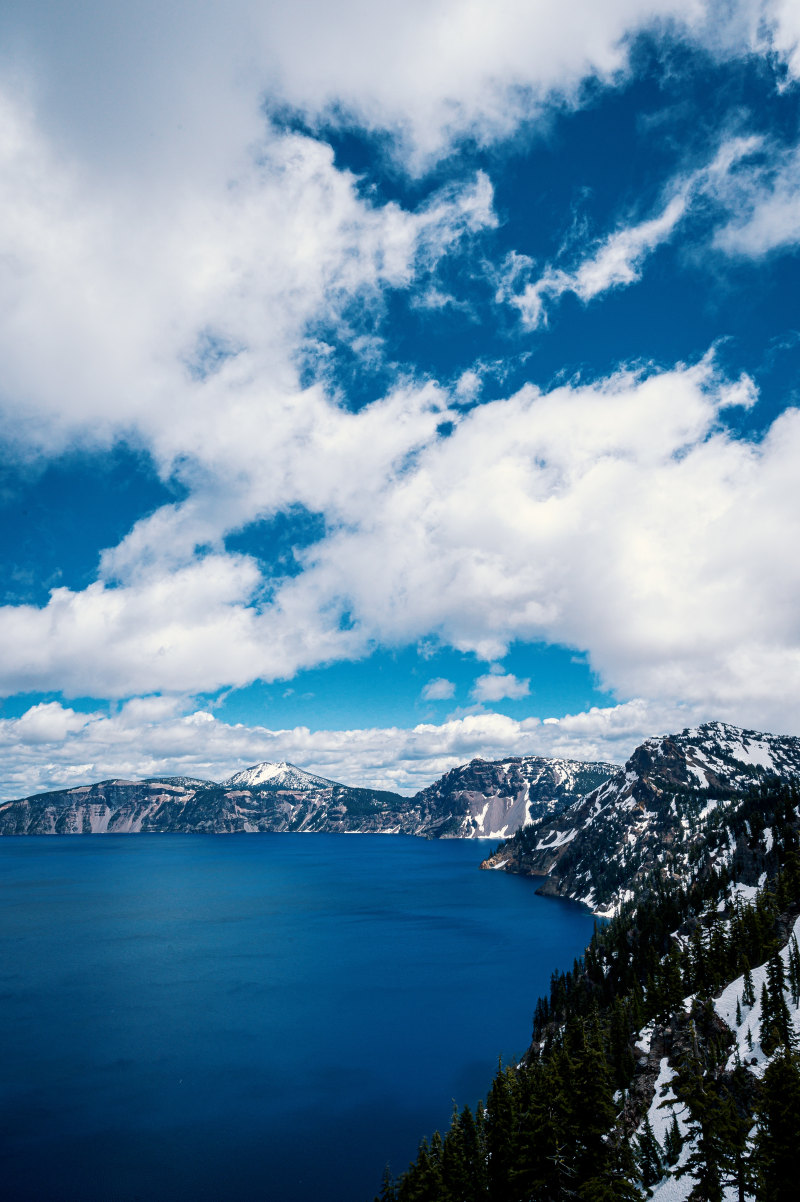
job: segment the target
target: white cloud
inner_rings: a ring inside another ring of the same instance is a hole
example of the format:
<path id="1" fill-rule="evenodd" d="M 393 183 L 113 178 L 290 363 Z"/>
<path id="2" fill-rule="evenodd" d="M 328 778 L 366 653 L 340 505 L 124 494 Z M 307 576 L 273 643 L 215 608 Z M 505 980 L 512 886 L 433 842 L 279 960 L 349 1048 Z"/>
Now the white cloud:
<path id="1" fill-rule="evenodd" d="M 530 694 L 530 683 L 529 679 L 522 680 L 510 673 L 501 672 L 492 672 L 477 678 L 471 691 L 472 698 L 478 702 L 495 702 L 505 699 L 520 699 Z"/>
<path id="2" fill-rule="evenodd" d="M 626 70 L 629 41 L 642 29 L 668 26 L 720 54 L 777 53 L 795 77 L 800 74 L 799 23 L 793 0 L 573 0 L 568 21 L 558 0 L 497 0 L 491 5 L 473 0 L 408 0 L 403 5 L 342 0 L 335 5 L 318 0 L 291 6 L 276 0 L 171 0 L 166 4 L 143 0 L 135 8 L 89 0 L 77 7 L 49 0 L 7 0 L 0 12 L 0 42 L 14 61 L 24 63 L 47 128 L 56 141 L 94 164 L 96 170 L 136 180 L 143 176 L 202 181 L 228 173 L 242 148 L 258 136 L 258 107 L 261 96 L 299 108 L 312 122 L 322 115 L 356 122 L 398 137 L 409 161 L 417 166 L 446 151 L 465 133 L 486 141 L 509 134 L 550 100 L 578 103 L 580 84 L 589 75 L 611 82 Z M 75 70 L 76 61 L 89 59 L 87 70 Z"/>
<path id="3" fill-rule="evenodd" d="M 670 240 L 696 200 L 712 196 L 719 202 L 726 193 L 730 203 L 741 202 L 741 176 L 731 183 L 729 174 L 738 164 L 761 148 L 762 139 L 752 136 L 731 139 L 725 142 L 709 164 L 670 184 L 667 199 L 657 216 L 619 228 L 597 243 L 576 267 L 569 271 L 548 265 L 536 281 L 526 283 L 521 292 L 516 291 L 518 277 L 531 271 L 532 264 L 523 256 L 512 254 L 507 261 L 505 277 L 498 292 L 498 299 L 508 301 L 518 309 L 525 325 L 534 328 L 547 324 L 547 305 L 567 293 L 572 293 L 585 303 L 611 289 L 630 285 L 640 280 L 645 261 L 657 248 Z"/>
<path id="4" fill-rule="evenodd" d="M 490 181 L 483 175 L 439 192 L 414 211 L 364 197 L 354 177 L 337 169 L 330 148 L 298 134 L 261 130 L 257 98 L 264 88 L 315 115 L 334 103 L 403 138 L 412 164 L 441 152 L 467 131 L 485 140 L 508 131 L 553 95 L 570 98 L 587 73 L 610 79 L 626 65 L 626 36 L 653 18 L 675 18 L 709 39 L 713 7 L 692 0 L 580 2 L 565 23 L 562 4 L 504 0 L 498 5 L 258 5 L 242 0 L 224 12 L 217 5 L 118 6 L 87 75 L 74 71 L 74 52 L 100 8 L 94 0 L 85 27 L 65 7 L 34 0 L 24 9 L 37 23 L 27 71 L 4 85 L 0 107 L 0 345 L 4 433 L 24 456 L 128 438 L 152 451 L 163 474 L 178 473 L 189 498 L 144 520 L 103 557 L 99 580 L 85 591 L 55 590 L 47 607 L 0 608 L 2 690 L 63 688 L 69 695 L 201 690 L 291 675 L 300 667 L 362 654 L 375 640 L 397 645 L 431 636 L 491 660 L 515 638 L 550 639 L 585 650 L 606 684 L 625 695 L 677 698 L 756 725 L 798 721 L 798 567 L 786 550 L 800 535 L 794 469 L 800 449 L 800 420 L 788 411 L 759 445 L 739 442 L 719 427 L 720 408 L 752 397 L 746 380 L 737 394 L 705 364 L 541 392 L 529 388 L 463 415 L 437 383 L 400 379 L 390 394 L 351 414 L 321 387 L 301 387 L 297 360 L 331 328 L 372 356 L 380 346 L 377 319 L 387 290 L 429 284 L 442 257 L 495 222 Z M 222 551 L 224 533 L 292 504 L 325 514 L 327 537 L 302 553 L 302 574 L 265 592 L 255 562 Z M 587 297 L 630 278 L 681 218 L 679 199 L 669 196 L 659 215 L 611 237 L 571 273 L 571 286 Z M 789 160 L 771 218 L 754 191 L 751 216 L 729 227 L 727 248 L 778 245 L 794 227 Z M 770 39 L 795 69 L 797 30 L 791 6 L 774 4 Z M 180 739 L 212 725 L 164 719 L 156 729 Z M 740 17 L 733 43 L 741 49 L 765 34 Z M 27 719 L 45 737 L 64 716 L 49 710 Z M 230 352 L 206 375 L 199 360 L 210 343 Z M 466 373 L 457 399 L 474 394 L 480 380 Z M 450 439 L 436 437 L 443 419 L 455 425 Z M 14 22 L 23 8 L 8 4 L 3 19 Z"/>
<path id="5" fill-rule="evenodd" d="M 98 583 L 83 591 L 55 590 L 47 608 L 0 608 L 3 691 L 63 689 L 67 694 L 117 696 L 159 689 L 178 693 L 291 676 L 301 667 L 364 655 L 373 645 L 403 646 L 429 637 L 490 660 L 502 657 L 512 640 L 548 641 L 585 650 L 593 670 L 617 696 L 647 696 L 671 705 L 677 699 L 759 728 L 800 722 L 800 629 L 797 616 L 800 564 L 785 549 L 800 542 L 800 509 L 795 478 L 800 449 L 800 413 L 789 409 L 758 444 L 728 435 L 719 420 L 725 405 L 753 402 L 752 382 L 721 380 L 709 358 L 693 368 L 616 375 L 592 385 L 560 387 L 545 395 L 532 388 L 464 413 L 450 412 L 454 432 L 444 440 L 434 433 L 447 401 L 437 389 L 401 392 L 357 414 L 347 414 L 316 398 L 317 421 L 299 439 L 285 441 L 280 465 L 282 497 L 326 514 L 328 535 L 303 553 L 301 574 L 278 582 L 265 598 L 256 564 L 246 557 L 218 553 L 191 559 L 197 529 L 218 533 L 226 516 L 218 488 L 143 523 L 112 557 L 122 576 L 117 588 Z M 243 467 L 235 503 L 251 486 Z M 261 457 L 251 448 L 254 474 Z"/>
<path id="6" fill-rule="evenodd" d="M 434 678 L 427 682 L 421 692 L 421 697 L 425 700 L 444 700 L 452 698 L 455 692 L 455 684 L 444 678 Z"/>
<path id="7" fill-rule="evenodd" d="M 154 775 L 187 775 L 220 781 L 239 768 L 267 759 L 288 760 L 319 774 L 350 784 L 385 788 L 411 794 L 448 770 L 477 756 L 493 759 L 524 753 L 623 762 L 643 737 L 682 729 L 709 716 L 692 707 L 665 707 L 639 701 L 564 717 L 559 723 L 544 723 L 534 717 L 520 721 L 486 711 L 435 724 L 423 724 L 407 729 L 399 727 L 311 731 L 304 726 L 282 730 L 222 723 L 207 712 L 165 712 L 159 699 L 145 698 L 129 701 L 116 715 L 78 714 L 53 702 L 16 719 L 0 719 L 3 772 L 0 781 L 0 800 L 111 778 L 137 779 Z M 47 709 L 48 731 L 42 726 L 41 709 Z"/>
<path id="8" fill-rule="evenodd" d="M 737 174 L 736 180 L 726 189 L 720 188 L 720 199 L 727 204 L 730 214 L 728 222 L 716 232 L 715 247 L 730 255 L 759 258 L 774 250 L 795 247 L 800 243 L 800 150 L 796 147 L 782 152 L 773 151 L 764 160 Z"/>
<path id="9" fill-rule="evenodd" d="M 493 5 L 445 0 L 409 0 L 402 5 L 344 0 L 334 6 L 315 0 L 299 5 L 253 0 L 232 0 L 223 7 L 215 0 L 144 0 L 134 9 L 89 0 L 77 9 L 47 0 L 7 0 L 0 17 L 0 44 L 31 73 L 49 131 L 59 143 L 95 162 L 98 168 L 134 178 L 143 173 L 195 179 L 226 172 L 239 149 L 256 137 L 260 95 L 300 108 L 312 120 L 323 114 L 340 114 L 399 137 L 417 163 L 443 151 L 467 132 L 485 140 L 509 133 L 553 92 L 570 98 L 588 73 L 610 79 L 627 64 L 626 37 L 656 20 L 674 18 L 699 36 L 720 40 L 714 26 L 731 24 L 707 19 L 709 6 L 694 0 L 575 0 L 568 23 L 557 0 L 497 0 Z M 91 60 L 87 70 L 74 69 L 81 59 Z"/>

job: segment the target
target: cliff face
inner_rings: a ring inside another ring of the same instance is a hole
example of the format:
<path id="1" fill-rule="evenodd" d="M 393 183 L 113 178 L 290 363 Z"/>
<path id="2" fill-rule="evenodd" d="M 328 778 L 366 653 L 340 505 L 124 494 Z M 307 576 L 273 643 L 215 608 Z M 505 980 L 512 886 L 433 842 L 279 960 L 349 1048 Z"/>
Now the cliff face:
<path id="1" fill-rule="evenodd" d="M 414 817 L 408 799 L 395 794 L 361 789 L 351 789 L 334 783 L 299 787 L 258 787 L 246 788 L 173 778 L 140 782 L 113 780 L 74 789 L 38 795 L 0 805 L 0 835 L 35 834 L 174 832 L 219 833 L 269 831 L 380 831 L 414 827 Z"/>
<path id="2" fill-rule="evenodd" d="M 500 761 L 475 760 L 453 769 L 413 799 L 422 807 L 428 823 L 442 822 L 436 832 L 443 836 L 460 837 L 506 838 L 525 825 L 559 813 L 573 800 L 613 777 L 617 767 L 610 764 L 531 756 L 513 757 Z"/>
<path id="3" fill-rule="evenodd" d="M 555 813 L 581 792 L 613 774 L 613 766 L 529 757 L 493 762 L 476 760 L 453 771 L 411 799 L 392 792 L 350 787 L 309 773 L 290 764 L 259 764 L 238 773 L 220 784 L 180 777 L 136 781 L 112 780 L 0 804 L 0 835 L 165 832 L 258 832 L 402 833 L 434 838 L 504 837 L 540 815 Z"/>
<path id="4" fill-rule="evenodd" d="M 718 869 L 737 861 L 740 867 L 757 867 L 745 836 L 750 833 L 728 822 L 728 815 L 749 788 L 770 776 L 786 780 L 800 777 L 800 739 L 759 733 L 719 723 L 709 723 L 676 735 L 646 740 L 613 777 L 554 816 L 535 821 L 502 846 L 483 866 L 542 877 L 541 892 L 579 900 L 601 914 L 613 914 L 649 875 L 680 883 L 690 879 L 690 866 L 705 858 Z M 763 842 L 763 857 L 771 853 L 771 833 L 766 831 Z"/>

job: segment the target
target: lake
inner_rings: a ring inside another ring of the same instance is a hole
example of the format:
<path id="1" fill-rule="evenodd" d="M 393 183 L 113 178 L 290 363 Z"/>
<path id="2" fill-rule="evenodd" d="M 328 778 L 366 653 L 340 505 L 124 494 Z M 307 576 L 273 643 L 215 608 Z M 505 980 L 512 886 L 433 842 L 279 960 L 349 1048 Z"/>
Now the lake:
<path id="1" fill-rule="evenodd" d="M 453 1100 L 472 1105 L 486 1093 L 500 1055 L 511 1060 L 527 1047 L 536 997 L 547 990 L 552 969 L 570 967 L 592 934 L 593 917 L 571 904 L 537 897 L 533 881 L 477 869 L 490 845 L 476 841 L 424 841 L 413 837 L 265 834 L 0 838 L 0 1112 L 5 1202 L 221 1202 L 372 1202 L 387 1161 L 396 1173 L 408 1165 L 421 1137 L 448 1125 Z"/>

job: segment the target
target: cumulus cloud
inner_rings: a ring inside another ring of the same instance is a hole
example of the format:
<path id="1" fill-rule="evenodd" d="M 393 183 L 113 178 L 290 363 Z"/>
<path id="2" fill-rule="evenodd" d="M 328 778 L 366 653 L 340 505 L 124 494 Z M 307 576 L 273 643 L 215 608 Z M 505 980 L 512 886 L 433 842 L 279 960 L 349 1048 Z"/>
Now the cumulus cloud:
<path id="1" fill-rule="evenodd" d="M 35 707 L 20 718 L 0 720 L 3 772 L 0 781 L 0 799 L 8 800 L 37 792 L 113 778 L 136 779 L 156 775 L 186 775 L 221 781 L 238 769 L 263 760 L 287 760 L 321 775 L 346 783 L 413 793 L 452 768 L 477 756 L 491 760 L 524 753 L 623 762 L 643 737 L 679 730 L 709 716 L 694 706 L 662 706 L 639 700 L 543 722 L 537 717 L 520 720 L 484 711 L 436 724 L 426 723 L 410 728 L 398 727 L 311 731 L 303 726 L 280 730 L 220 722 L 208 710 L 192 711 L 173 703 L 171 712 L 159 698 L 136 698 L 113 714 L 81 714 L 55 703 Z"/>
<path id="2" fill-rule="evenodd" d="M 299 437 L 320 418 L 315 395 L 300 386 L 298 364 L 311 325 L 338 330 L 352 345 L 370 325 L 386 290 L 406 288 L 424 278 L 459 241 L 495 223 L 491 184 L 485 174 L 439 190 L 413 211 L 363 198 L 353 175 L 336 169 L 331 148 L 301 134 L 267 132 L 252 155 L 242 155 L 235 179 L 221 178 L 202 193 L 171 191 L 168 205 L 160 194 L 123 196 L 99 189 L 77 163 L 67 163 L 42 134 L 29 107 L 0 90 L 0 259 L 4 264 L 0 295 L 0 354 L 5 374 L 0 406 L 6 433 L 20 446 L 52 453 L 77 439 L 99 446 L 132 431 L 151 448 L 166 475 L 178 464 L 236 472 L 249 445 L 261 456 L 266 441 L 277 463 L 285 436 Z"/>
<path id="3" fill-rule="evenodd" d="M 724 53 L 773 48 L 797 71 L 797 21 L 790 4 L 730 5 L 721 24 L 717 6 L 692 0 L 581 0 L 567 24 L 557 3 L 359 5 L 192 4 L 117 6 L 88 75 L 75 71 L 71 48 L 88 27 L 69 20 L 66 6 L 32 0 L 38 31 L 13 82 L 0 62 L 0 340 L 3 434 L 19 456 L 48 455 L 74 445 L 106 446 L 123 436 L 150 450 L 163 476 L 180 478 L 188 497 L 144 519 L 102 557 L 98 580 L 85 590 L 55 589 L 47 605 L 0 608 L 0 687 L 119 697 L 160 689 L 176 694 L 293 675 L 299 668 L 432 637 L 491 661 L 515 639 L 546 639 L 587 650 L 592 666 L 619 695 L 649 695 L 667 706 L 677 697 L 722 716 L 778 727 L 798 709 L 797 563 L 785 551 L 800 535 L 794 470 L 800 445 L 798 414 L 786 412 L 758 444 L 725 433 L 723 409 L 753 399 L 749 381 L 723 381 L 709 362 L 541 391 L 531 387 L 465 412 L 480 387 L 480 371 L 465 372 L 455 392 L 411 374 L 359 412 L 349 412 L 332 386 L 306 385 L 301 364 L 337 336 L 364 356 L 380 355 L 380 316 L 389 291 L 414 287 L 436 298 L 438 264 L 495 224 L 491 182 L 483 173 L 439 190 L 413 209 L 371 198 L 322 141 L 265 122 L 258 103 L 294 105 L 313 121 L 356 118 L 392 138 L 414 170 L 467 136 L 486 141 L 506 134 L 550 101 L 577 103 L 581 80 L 625 71 L 630 36 L 653 20 L 666 20 Z M 12 737 L 46 745 L 55 729 L 81 764 L 111 764 L 88 735 L 135 741 L 146 730 L 153 765 L 217 729 L 207 716 L 175 717 L 168 699 L 106 719 L 40 709 Z M 586 298 L 635 278 L 647 256 L 683 219 L 688 194 L 674 193 L 655 216 L 614 233 L 562 279 L 555 270 L 538 303 L 570 288 Z M 254 560 L 224 551 L 224 535 L 294 505 L 325 516 L 325 536 L 299 554 L 298 577 L 264 581 Z M 720 235 L 720 245 L 742 254 L 793 239 L 792 158 L 781 175 L 750 175 L 752 206 Z M 527 729 L 473 715 L 452 728 L 384 741 L 391 751 L 433 765 L 525 735 Z M 324 746 L 297 736 L 288 754 L 324 770 Z M 12 46 L 23 7 L 10 3 L 0 19 Z M 360 763 L 383 763 L 372 749 Z"/>
<path id="4" fill-rule="evenodd" d="M 397 394 L 358 414 L 327 410 L 327 420 L 286 453 L 284 497 L 326 514 L 328 534 L 301 553 L 302 572 L 262 593 L 258 566 L 246 556 L 212 553 L 180 565 L 161 551 L 182 538 L 180 508 L 158 515 L 155 535 L 146 521 L 141 545 L 115 587 L 99 582 L 80 592 L 55 589 L 48 606 L 0 608 L 0 637 L 7 649 L 0 670 L 3 691 L 62 689 L 69 695 L 123 696 L 156 688 L 176 693 L 292 676 L 300 667 L 363 655 L 373 645 L 402 646 L 430 637 L 493 661 L 516 639 L 553 642 L 586 650 L 591 667 L 616 694 L 699 704 L 758 727 L 800 720 L 800 632 L 795 601 L 800 587 L 800 565 L 785 549 L 800 540 L 800 508 L 794 479 L 800 450 L 800 413 L 782 413 L 760 442 L 746 442 L 728 433 L 721 419 L 727 406 L 753 403 L 752 382 L 721 378 L 708 357 L 694 367 L 616 375 L 589 385 L 565 385 L 545 394 L 528 385 L 511 397 L 464 412 L 449 411 L 438 390 Z M 448 411 L 454 429 L 445 439 L 436 436 L 436 422 Z"/>
<path id="5" fill-rule="evenodd" d="M 434 678 L 427 682 L 421 692 L 421 697 L 425 700 L 446 700 L 452 698 L 455 692 L 455 684 L 444 678 Z"/>
<path id="6" fill-rule="evenodd" d="M 231 0 L 224 8 L 215 0 L 172 0 L 166 5 L 144 0 L 134 9 L 88 0 L 77 10 L 48 0 L 6 0 L 0 16 L 0 42 L 27 65 L 50 134 L 73 151 L 131 179 L 156 173 L 178 179 L 205 179 L 228 170 L 239 148 L 256 137 L 259 98 L 294 107 L 312 121 L 339 119 L 389 133 L 411 166 L 420 167 L 467 135 L 485 141 L 506 136 L 550 101 L 578 103 L 581 82 L 589 75 L 611 82 L 626 70 L 630 41 L 643 29 L 666 26 L 719 54 L 777 54 L 794 78 L 800 73 L 799 23 L 792 0 L 574 0 L 567 23 L 558 0 L 498 0 L 491 5 L 443 0 L 408 0 L 404 5 L 343 0 L 334 6 L 315 0 L 289 6 L 276 0 Z M 76 72 L 73 64 L 78 56 L 89 55 L 92 69 Z"/>
<path id="7" fill-rule="evenodd" d="M 495 702 L 505 699 L 520 699 L 530 694 L 530 679 L 520 679 L 510 673 L 504 673 L 502 669 L 498 672 L 491 672 L 476 679 L 471 692 L 472 698 L 478 702 Z"/>

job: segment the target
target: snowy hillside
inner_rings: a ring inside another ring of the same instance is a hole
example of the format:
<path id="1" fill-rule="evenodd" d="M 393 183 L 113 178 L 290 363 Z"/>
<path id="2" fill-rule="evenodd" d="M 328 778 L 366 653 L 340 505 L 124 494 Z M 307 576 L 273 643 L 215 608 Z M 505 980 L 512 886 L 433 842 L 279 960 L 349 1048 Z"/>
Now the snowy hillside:
<path id="1" fill-rule="evenodd" d="M 584 954 L 569 971 L 553 972 L 549 994 L 535 1003 L 532 1044 L 520 1061 L 500 1068 L 477 1110 L 455 1110 L 449 1130 L 421 1143 L 418 1158 L 397 1182 L 386 1183 L 381 1197 L 396 1202 L 457 1202 L 462 1198 L 527 1202 L 573 1197 L 611 1202 L 794 1202 L 797 1197 L 797 1140 L 800 1127 L 800 789 L 796 780 L 783 781 L 772 772 L 746 789 L 741 771 L 743 743 L 728 728 L 722 755 L 730 757 L 732 784 L 726 788 L 719 770 L 718 728 L 647 743 L 617 784 L 647 781 L 650 796 L 639 812 L 650 813 L 660 793 L 663 811 L 671 814 L 677 786 L 687 780 L 686 748 L 700 749 L 704 770 L 714 774 L 716 810 L 708 808 L 710 786 L 689 812 L 708 811 L 695 827 L 688 855 L 679 843 L 680 855 L 667 872 L 656 858 L 650 872 L 631 875 L 619 910 L 607 924 L 598 925 Z M 794 777 L 796 742 L 747 738 L 745 751 L 758 741 L 772 768 Z M 709 818 L 723 813 L 722 825 L 703 827 Z M 574 839 L 560 841 L 567 850 L 581 838 L 576 824 Z M 533 829 L 531 847 L 536 848 L 543 832 Z"/>
<path id="2" fill-rule="evenodd" d="M 413 800 L 425 811 L 447 817 L 447 825 L 441 833 L 451 837 L 468 838 L 508 838 L 521 828 L 543 818 L 560 812 L 572 801 L 614 776 L 616 765 L 534 756 L 518 756 L 496 761 L 477 759 L 453 769 L 429 787 L 420 791 Z"/>
<path id="3" fill-rule="evenodd" d="M 302 791 L 314 788 L 333 786 L 336 782 L 317 776 L 284 761 L 278 762 L 262 762 L 236 773 L 221 783 L 222 787 L 232 789 L 270 788 Z"/>
<path id="4" fill-rule="evenodd" d="M 304 832 L 399 833 L 434 838 L 504 837 L 545 814 L 556 814 L 577 796 L 613 775 L 614 766 L 534 757 L 517 757 L 495 762 L 477 760 L 457 768 L 412 798 L 385 791 L 349 786 L 318 776 L 285 761 L 259 763 L 234 774 L 220 784 L 183 777 L 153 778 L 143 781 L 105 781 L 0 804 L 0 834 L 131 833 L 154 831 L 192 832 Z"/>
<path id="5" fill-rule="evenodd" d="M 709 723 L 679 734 L 646 740 L 611 778 L 554 816 L 544 818 L 521 831 L 486 862 L 486 866 L 542 877 L 542 891 L 579 900 L 604 916 L 614 913 L 648 875 L 655 874 L 665 881 L 686 880 L 694 856 L 708 857 L 718 866 L 729 863 L 743 851 L 743 829 L 731 829 L 725 816 L 748 789 L 769 778 L 791 779 L 800 776 L 800 738 L 757 733 L 720 723 Z"/>

